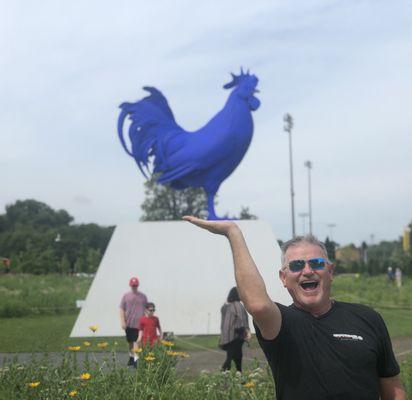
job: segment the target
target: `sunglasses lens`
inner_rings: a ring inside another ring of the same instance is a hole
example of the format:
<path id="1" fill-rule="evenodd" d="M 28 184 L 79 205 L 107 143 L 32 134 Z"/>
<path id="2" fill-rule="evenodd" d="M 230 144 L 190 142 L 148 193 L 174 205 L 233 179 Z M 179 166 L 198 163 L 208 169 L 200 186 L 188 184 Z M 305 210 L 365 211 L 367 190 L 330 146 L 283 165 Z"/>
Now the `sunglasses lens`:
<path id="1" fill-rule="evenodd" d="M 311 268 L 311 269 L 315 270 L 319 270 L 324 269 L 325 265 L 325 260 L 322 258 L 318 258 L 316 259 L 312 259 L 308 261 Z"/>
<path id="2" fill-rule="evenodd" d="M 301 271 L 304 267 L 305 265 L 305 261 L 303 260 L 294 260 L 289 263 L 289 267 L 290 271 L 295 272 Z"/>

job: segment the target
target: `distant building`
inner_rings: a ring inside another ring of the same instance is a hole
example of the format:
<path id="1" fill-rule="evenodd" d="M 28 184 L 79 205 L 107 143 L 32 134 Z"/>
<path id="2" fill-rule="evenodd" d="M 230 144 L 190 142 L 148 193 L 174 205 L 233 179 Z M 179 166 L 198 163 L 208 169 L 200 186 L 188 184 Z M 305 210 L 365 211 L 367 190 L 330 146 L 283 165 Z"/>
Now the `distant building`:
<path id="1" fill-rule="evenodd" d="M 362 254 L 361 249 L 360 249 L 354 246 L 356 245 L 351 244 L 346 246 L 336 249 L 336 260 L 338 260 L 342 262 L 342 263 L 353 262 L 360 262 L 362 259 Z"/>
<path id="2" fill-rule="evenodd" d="M 403 239 L 403 249 L 404 253 L 408 253 L 410 252 L 411 244 L 411 236 L 410 234 L 411 230 L 408 225 L 407 227 L 404 228 Z"/>

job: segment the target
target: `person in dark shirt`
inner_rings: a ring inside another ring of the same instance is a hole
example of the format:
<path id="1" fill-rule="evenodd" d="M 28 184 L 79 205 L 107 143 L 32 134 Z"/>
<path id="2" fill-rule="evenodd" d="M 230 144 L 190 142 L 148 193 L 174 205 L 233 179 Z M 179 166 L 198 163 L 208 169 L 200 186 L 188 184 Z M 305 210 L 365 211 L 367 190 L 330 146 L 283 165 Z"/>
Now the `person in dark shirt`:
<path id="1" fill-rule="evenodd" d="M 241 230 L 233 221 L 207 221 L 186 215 L 184 219 L 215 234 L 222 234 L 228 238 L 233 254 L 236 281 L 240 297 L 248 312 L 253 316 L 257 337 L 270 366 L 275 383 L 277 400 L 301 399 L 310 400 L 406 400 L 406 393 L 399 376 L 400 370 L 394 356 L 388 332 L 380 315 L 366 306 L 335 301 L 330 297 L 333 274 L 333 266 L 328 259 L 325 245 L 312 236 L 297 237 L 282 245 L 282 265 L 279 272 L 279 277 L 293 299 L 293 304 L 288 307 L 273 302 L 267 294 L 265 284 L 249 252 Z"/>
<path id="2" fill-rule="evenodd" d="M 229 292 L 226 303 L 221 307 L 221 334 L 219 340 L 219 346 L 221 349 L 226 351 L 226 358 L 222 367 L 223 372 L 231 369 L 232 360 L 234 361 L 237 372 L 242 372 L 242 362 L 243 354 L 242 347 L 245 341 L 249 341 L 251 336 L 249 326 L 248 315 L 244 307 L 240 301 L 239 295 L 236 287 L 233 287 Z"/>

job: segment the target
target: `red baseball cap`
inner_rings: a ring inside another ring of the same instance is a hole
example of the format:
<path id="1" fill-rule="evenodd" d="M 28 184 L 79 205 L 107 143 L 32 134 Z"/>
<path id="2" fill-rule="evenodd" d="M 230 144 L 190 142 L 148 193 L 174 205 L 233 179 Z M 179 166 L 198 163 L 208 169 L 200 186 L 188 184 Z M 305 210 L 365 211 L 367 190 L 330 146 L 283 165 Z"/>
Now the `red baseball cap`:
<path id="1" fill-rule="evenodd" d="M 129 286 L 133 287 L 134 286 L 139 286 L 139 281 L 137 277 L 133 277 L 131 278 L 130 278 L 129 282 Z"/>

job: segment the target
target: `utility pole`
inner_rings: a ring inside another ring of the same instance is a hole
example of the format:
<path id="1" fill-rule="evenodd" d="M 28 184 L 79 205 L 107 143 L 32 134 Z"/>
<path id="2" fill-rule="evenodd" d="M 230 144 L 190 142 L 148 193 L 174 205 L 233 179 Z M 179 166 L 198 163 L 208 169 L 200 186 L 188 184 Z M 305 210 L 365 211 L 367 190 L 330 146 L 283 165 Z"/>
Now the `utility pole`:
<path id="1" fill-rule="evenodd" d="M 292 234 L 293 238 L 296 237 L 295 225 L 295 221 L 294 198 L 294 193 L 293 174 L 293 170 L 292 147 L 292 137 L 293 119 L 291 115 L 288 113 L 284 115 L 284 131 L 288 133 L 289 141 L 289 150 L 290 172 L 290 183 L 291 205 L 292 227 Z"/>
<path id="2" fill-rule="evenodd" d="M 309 224 L 309 234 L 311 235 L 313 234 L 312 229 L 312 204 L 311 185 L 311 175 L 312 163 L 310 160 L 306 160 L 308 161 L 305 161 L 304 166 L 308 168 L 308 204 Z"/>

